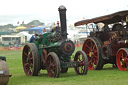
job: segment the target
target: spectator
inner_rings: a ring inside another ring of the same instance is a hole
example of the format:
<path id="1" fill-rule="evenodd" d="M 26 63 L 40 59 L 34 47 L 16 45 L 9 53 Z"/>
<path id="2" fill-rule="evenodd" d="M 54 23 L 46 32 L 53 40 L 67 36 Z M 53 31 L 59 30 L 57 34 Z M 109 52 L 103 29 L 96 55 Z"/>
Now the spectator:
<path id="1" fill-rule="evenodd" d="M 29 42 L 31 43 L 34 42 L 35 38 L 35 36 L 33 34 L 32 37 L 31 37 Z"/>
<path id="2" fill-rule="evenodd" d="M 46 33 L 47 33 L 45 27 L 43 30 L 43 34 Z"/>

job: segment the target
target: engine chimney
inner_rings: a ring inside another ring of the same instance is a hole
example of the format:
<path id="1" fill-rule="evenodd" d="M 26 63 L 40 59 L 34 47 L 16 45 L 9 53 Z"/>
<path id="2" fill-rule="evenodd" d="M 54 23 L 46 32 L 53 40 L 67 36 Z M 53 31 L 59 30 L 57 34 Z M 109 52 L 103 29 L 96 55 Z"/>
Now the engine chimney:
<path id="1" fill-rule="evenodd" d="M 66 18 L 66 10 L 67 10 L 65 6 L 61 5 L 58 9 L 60 15 L 60 19 L 61 27 L 62 39 L 67 39 L 67 31 Z"/>

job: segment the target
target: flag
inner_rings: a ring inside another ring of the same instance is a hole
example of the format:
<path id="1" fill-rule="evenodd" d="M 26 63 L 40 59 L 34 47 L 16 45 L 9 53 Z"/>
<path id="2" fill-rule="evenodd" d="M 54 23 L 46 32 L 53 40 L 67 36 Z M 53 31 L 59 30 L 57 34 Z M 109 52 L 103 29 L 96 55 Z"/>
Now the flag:
<path id="1" fill-rule="evenodd" d="M 21 23 L 24 24 L 24 21 Z"/>
<path id="2" fill-rule="evenodd" d="M 85 19 L 85 17 L 82 18 Z"/>
<path id="3" fill-rule="evenodd" d="M 19 21 L 16 23 L 19 24 Z"/>

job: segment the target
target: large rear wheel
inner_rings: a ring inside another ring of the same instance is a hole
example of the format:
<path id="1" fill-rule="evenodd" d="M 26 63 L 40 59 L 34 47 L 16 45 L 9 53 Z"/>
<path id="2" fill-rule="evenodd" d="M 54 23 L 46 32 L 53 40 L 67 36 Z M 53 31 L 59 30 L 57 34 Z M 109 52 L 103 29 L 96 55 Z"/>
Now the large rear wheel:
<path id="1" fill-rule="evenodd" d="M 120 48 L 117 53 L 116 58 L 116 62 L 119 70 L 126 71 L 128 70 L 128 49 L 126 48 Z"/>
<path id="2" fill-rule="evenodd" d="M 28 43 L 24 46 L 22 54 L 22 60 L 24 71 L 27 76 L 37 76 L 40 69 L 40 61 L 39 57 L 38 50 L 35 44 L 31 43 Z"/>
<path id="3" fill-rule="evenodd" d="M 101 55 L 101 51 L 100 53 L 101 49 L 102 48 L 98 47 L 102 45 L 98 42 L 98 39 L 90 37 L 88 37 L 84 43 L 82 50 L 85 52 L 88 58 L 88 66 L 89 64 L 88 69 L 91 70 L 99 70 L 103 68 L 104 62 L 103 64 L 103 59 Z"/>

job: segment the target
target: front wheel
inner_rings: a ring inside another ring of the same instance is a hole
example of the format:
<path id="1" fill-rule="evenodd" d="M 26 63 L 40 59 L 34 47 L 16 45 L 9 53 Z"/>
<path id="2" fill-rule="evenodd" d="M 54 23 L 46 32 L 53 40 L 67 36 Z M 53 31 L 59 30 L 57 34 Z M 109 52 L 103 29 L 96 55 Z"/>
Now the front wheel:
<path id="1" fill-rule="evenodd" d="M 128 49 L 126 48 L 120 48 L 117 53 L 116 58 L 116 62 L 119 70 L 126 71 L 128 70 Z"/>
<path id="2" fill-rule="evenodd" d="M 52 52 L 50 52 L 47 57 L 46 62 L 46 66 L 49 77 L 55 77 L 55 78 L 59 77 L 60 71 L 60 62 L 58 56 L 57 57 L 56 53 Z"/>
<path id="3" fill-rule="evenodd" d="M 75 55 L 74 61 L 78 62 L 78 67 L 75 67 L 76 74 L 80 75 L 84 75 L 87 74 L 88 70 L 88 59 L 84 51 L 77 51 L 77 53 Z"/>

